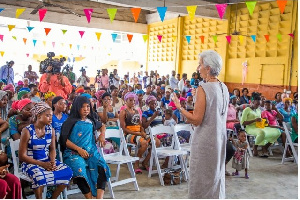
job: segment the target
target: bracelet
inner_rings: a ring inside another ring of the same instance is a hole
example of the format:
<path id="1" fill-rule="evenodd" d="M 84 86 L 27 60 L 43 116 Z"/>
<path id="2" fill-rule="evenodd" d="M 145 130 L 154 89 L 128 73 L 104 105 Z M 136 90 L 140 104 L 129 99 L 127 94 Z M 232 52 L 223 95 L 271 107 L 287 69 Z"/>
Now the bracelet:
<path id="1" fill-rule="evenodd" d="M 181 107 L 178 109 L 182 112 L 184 109 L 185 108 Z"/>

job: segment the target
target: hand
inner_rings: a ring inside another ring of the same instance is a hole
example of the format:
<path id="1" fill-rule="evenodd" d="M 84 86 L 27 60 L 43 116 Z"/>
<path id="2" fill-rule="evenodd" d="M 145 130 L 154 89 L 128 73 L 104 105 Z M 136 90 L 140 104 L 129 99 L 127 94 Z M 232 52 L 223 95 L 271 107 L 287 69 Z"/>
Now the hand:
<path id="1" fill-rule="evenodd" d="M 81 157 L 86 158 L 90 157 L 89 156 L 88 152 L 85 150 L 81 148 L 80 147 L 77 151 Z"/>
<path id="2" fill-rule="evenodd" d="M 261 122 L 263 120 L 260 118 L 256 118 L 255 121 L 257 122 Z"/>
<path id="3" fill-rule="evenodd" d="M 51 75 L 51 73 L 47 73 L 47 75 L 46 79 L 47 83 L 49 83 L 51 78 L 52 73 Z"/>
<path id="4" fill-rule="evenodd" d="M 237 119 L 235 119 L 234 122 L 239 122 L 237 123 L 241 122 Z"/>
<path id="5" fill-rule="evenodd" d="M 108 108 L 109 104 L 108 105 L 108 101 L 103 101 L 103 108 Z"/>
<path id="6" fill-rule="evenodd" d="M 155 111 L 153 114 L 154 118 L 159 115 L 160 112 L 159 111 Z"/>
<path id="7" fill-rule="evenodd" d="M 52 66 L 48 66 L 46 70 L 47 71 L 49 72 L 52 71 Z"/>
<path id="8" fill-rule="evenodd" d="M 50 162 L 52 165 L 52 170 L 50 171 L 55 171 L 56 169 L 56 165 L 55 161 L 50 161 Z"/>
<path id="9" fill-rule="evenodd" d="M 173 95 L 172 99 L 175 104 L 176 108 L 180 109 L 179 108 L 181 107 L 180 102 L 177 96 L 176 97 L 176 93 L 173 93 Z"/>
<path id="10" fill-rule="evenodd" d="M 0 167 L 0 174 L 3 175 L 5 174 L 2 174 L 6 172 L 4 171 L 8 172 L 7 171 L 6 169 L 11 165 L 9 164 L 5 165 Z"/>
<path id="11" fill-rule="evenodd" d="M 51 162 L 45 162 L 41 161 L 41 163 L 39 165 L 44 168 L 44 169 L 48 171 L 52 171 L 52 168 L 53 166 Z"/>
<path id="12" fill-rule="evenodd" d="M 148 137 L 146 136 L 148 135 L 144 132 L 141 132 L 141 136 L 144 138 Z"/>
<path id="13" fill-rule="evenodd" d="M 101 147 L 104 147 L 105 145 L 105 135 L 104 134 L 100 134 L 99 139 L 99 140 Z"/>

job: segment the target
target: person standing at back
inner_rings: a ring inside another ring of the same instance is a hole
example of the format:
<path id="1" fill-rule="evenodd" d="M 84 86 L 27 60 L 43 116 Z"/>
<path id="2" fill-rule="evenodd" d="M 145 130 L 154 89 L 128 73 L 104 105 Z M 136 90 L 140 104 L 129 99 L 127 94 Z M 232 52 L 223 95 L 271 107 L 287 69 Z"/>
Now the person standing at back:
<path id="1" fill-rule="evenodd" d="M 187 74 L 185 73 L 182 74 L 182 78 L 179 82 L 178 85 L 178 89 L 181 91 L 183 91 L 185 84 L 185 82 L 187 78 Z"/>
<path id="2" fill-rule="evenodd" d="M 32 71 L 32 66 L 30 65 L 28 65 L 28 71 L 25 71 L 24 74 L 24 78 L 28 78 L 29 82 L 29 84 L 36 84 L 38 77 L 37 73 L 34 71 Z"/>
<path id="3" fill-rule="evenodd" d="M 226 145 L 227 134 L 226 131 L 226 124 L 227 112 L 229 101 L 229 93 L 225 84 L 219 81 L 217 77 L 221 71 L 222 65 L 222 57 L 215 51 L 211 50 L 207 50 L 198 55 L 200 57 L 198 69 L 202 78 L 206 80 L 206 82 L 200 85 L 197 89 L 193 89 L 193 97 L 195 94 L 195 109 L 193 114 L 190 113 L 182 107 L 177 96 L 173 94 L 173 100 L 177 108 L 186 119 L 190 123 L 196 126 L 191 143 L 190 174 L 188 198 L 199 198 L 212 199 L 225 198 L 225 167 Z"/>
<path id="4" fill-rule="evenodd" d="M 13 69 L 14 61 L 11 61 L 9 62 L 5 65 L 0 68 L 0 80 L 4 79 L 5 80 L 7 81 L 6 85 L 10 83 L 14 85 L 14 71 Z"/>
<path id="5" fill-rule="evenodd" d="M 176 76 L 176 73 L 173 69 L 172 74 L 172 76 L 169 81 L 170 85 L 173 90 L 178 87 L 178 82 L 180 82 L 176 79 L 175 74 Z"/>

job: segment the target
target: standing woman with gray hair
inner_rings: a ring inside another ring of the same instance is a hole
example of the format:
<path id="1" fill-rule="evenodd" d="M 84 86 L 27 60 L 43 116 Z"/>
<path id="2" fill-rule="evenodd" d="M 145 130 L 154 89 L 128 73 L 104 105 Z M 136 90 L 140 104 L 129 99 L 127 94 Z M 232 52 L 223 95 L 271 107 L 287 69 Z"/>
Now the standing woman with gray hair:
<path id="1" fill-rule="evenodd" d="M 191 146 L 189 193 L 189 198 L 201 198 L 210 199 L 225 198 L 225 162 L 226 150 L 226 122 L 229 99 L 229 95 L 228 90 L 225 84 L 219 81 L 217 77 L 221 71 L 222 65 L 222 58 L 218 53 L 212 50 L 208 50 L 199 54 L 199 65 L 197 69 L 200 73 L 200 76 L 206 81 L 196 89 L 193 89 L 193 96 L 195 96 L 195 109 L 193 114 L 182 108 L 178 99 L 174 93 L 173 100 L 177 108 L 186 117 L 188 122 L 196 126 L 192 137 Z"/>

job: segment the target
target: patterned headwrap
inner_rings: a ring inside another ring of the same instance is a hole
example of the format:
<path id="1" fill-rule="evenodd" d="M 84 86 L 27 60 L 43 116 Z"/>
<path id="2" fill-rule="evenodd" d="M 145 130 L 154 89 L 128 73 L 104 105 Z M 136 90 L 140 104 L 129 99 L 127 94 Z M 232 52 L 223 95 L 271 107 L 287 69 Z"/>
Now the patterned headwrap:
<path id="1" fill-rule="evenodd" d="M 291 98 L 287 97 L 288 98 L 283 98 L 283 103 L 287 102 L 285 101 L 290 101 L 291 104 L 293 100 Z"/>
<path id="2" fill-rule="evenodd" d="M 139 90 L 137 90 L 136 93 L 138 95 L 146 93 L 141 89 Z"/>
<path id="3" fill-rule="evenodd" d="M 82 87 L 78 87 L 75 91 L 75 93 L 84 93 L 84 88 Z"/>
<path id="4" fill-rule="evenodd" d="M 53 92 L 47 92 L 46 94 L 45 92 L 44 99 L 46 100 L 51 97 L 55 97 L 57 95 Z"/>
<path id="5" fill-rule="evenodd" d="M 128 98 L 134 98 L 136 106 L 139 102 L 138 101 L 138 97 L 135 93 L 131 92 L 129 92 L 125 94 L 124 99 L 126 102 Z"/>
<path id="6" fill-rule="evenodd" d="M 93 97 L 91 95 L 87 93 L 84 93 L 80 95 L 83 96 L 87 98 L 87 99 L 91 99 Z"/>
<path id="7" fill-rule="evenodd" d="M 230 100 L 234 98 L 237 98 L 236 95 L 231 95 L 230 98 Z"/>
<path id="8" fill-rule="evenodd" d="M 17 101 L 16 105 L 12 106 L 13 107 L 17 106 L 16 107 L 17 109 L 16 110 L 20 111 L 18 112 L 22 111 L 23 108 L 30 103 L 31 103 L 31 100 L 27 98 L 26 98 L 24 99 L 23 99 L 19 101 Z"/>
<path id="9" fill-rule="evenodd" d="M 96 92 L 95 95 L 98 101 L 101 101 L 102 97 L 102 95 L 107 91 L 103 90 L 100 90 Z"/>
<path id="10" fill-rule="evenodd" d="M 24 91 L 30 92 L 30 89 L 26 87 L 25 88 L 21 88 L 19 91 L 19 92 Z"/>
<path id="11" fill-rule="evenodd" d="M 13 94 L 15 90 L 15 89 L 13 85 L 14 84 L 9 83 L 11 84 L 6 85 L 3 89 L 4 91 L 8 91 L 7 90 L 12 92 Z"/>
<path id="12" fill-rule="evenodd" d="M 18 81 L 17 85 L 19 86 L 23 86 L 24 85 L 23 81 Z"/>
<path id="13" fill-rule="evenodd" d="M 17 95 L 18 100 L 21 100 L 22 96 L 30 92 L 26 91 L 27 90 L 21 90 L 23 91 L 19 91 Z"/>
<path id="14" fill-rule="evenodd" d="M 182 97 L 180 97 L 179 100 L 180 102 L 185 101 L 186 101 L 186 98 Z"/>
<path id="15" fill-rule="evenodd" d="M 0 100 L 2 100 L 2 99 L 6 94 L 7 96 L 7 92 L 0 90 Z"/>
<path id="16" fill-rule="evenodd" d="M 33 119 L 35 121 L 37 117 L 37 115 L 47 110 L 47 109 L 51 109 L 51 107 L 47 104 L 43 102 L 38 102 L 40 103 L 36 103 L 31 110 Z"/>
<path id="17" fill-rule="evenodd" d="M 146 105 L 149 105 L 151 101 L 157 101 L 157 100 L 153 95 L 149 95 L 147 99 L 146 100 Z"/>

